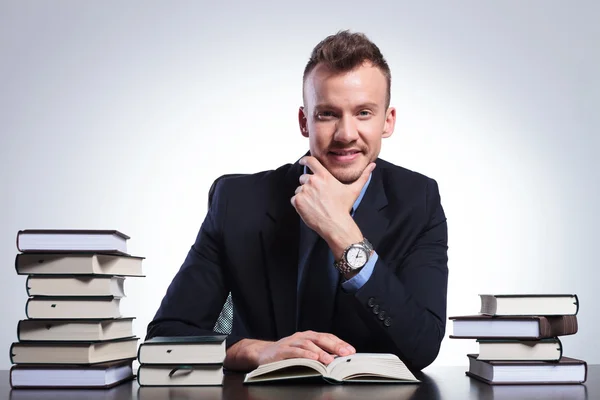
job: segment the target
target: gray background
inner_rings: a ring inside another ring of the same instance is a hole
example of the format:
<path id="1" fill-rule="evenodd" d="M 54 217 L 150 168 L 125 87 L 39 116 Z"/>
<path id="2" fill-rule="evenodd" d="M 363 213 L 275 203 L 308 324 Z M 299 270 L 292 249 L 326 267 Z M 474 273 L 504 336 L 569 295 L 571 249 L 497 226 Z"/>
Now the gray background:
<path id="1" fill-rule="evenodd" d="M 600 166 L 596 156 L 600 148 L 599 130 L 600 8 L 595 1 L 541 1 L 365 2 L 360 1 L 234 2 L 66 1 L 3 1 L 0 5 L 0 188 L 0 259 L 4 266 L 0 271 L 1 308 L 0 345 L 8 356 L 0 358 L 0 368 L 9 368 L 8 347 L 16 338 L 16 323 L 25 316 L 25 278 L 14 273 L 15 235 L 20 228 L 116 228 L 131 236 L 129 251 L 144 257 L 145 278 L 125 282 L 129 297 L 123 300 L 123 314 L 137 316 L 135 331 L 141 337 L 193 241 L 206 212 L 206 195 L 211 182 L 222 173 L 259 171 L 297 160 L 309 146 L 297 128 L 297 108 L 301 103 L 301 73 L 313 46 L 326 36 L 345 28 L 364 32 L 381 47 L 393 70 L 392 104 L 398 108 L 397 132 L 383 143 L 382 158 L 435 178 L 439 183 L 450 232 L 448 315 L 469 314 L 479 311 L 478 293 L 577 293 L 581 301 L 579 334 L 564 338 L 565 355 L 600 363 L 600 348 L 596 345 L 600 321 L 596 313 L 598 215 Z M 466 353 L 478 350 L 474 341 L 445 340 L 435 365 L 467 365 Z"/>

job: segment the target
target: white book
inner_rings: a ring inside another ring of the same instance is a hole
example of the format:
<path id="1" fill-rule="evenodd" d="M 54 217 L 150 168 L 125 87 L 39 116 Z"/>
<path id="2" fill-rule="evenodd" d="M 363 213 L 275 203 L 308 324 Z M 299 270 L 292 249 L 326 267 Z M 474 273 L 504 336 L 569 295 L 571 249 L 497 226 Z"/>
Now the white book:
<path id="1" fill-rule="evenodd" d="M 12 388 L 101 388 L 108 389 L 122 382 L 133 378 L 132 361 L 128 360 L 126 361 L 117 361 L 92 365 L 24 365 L 22 364 L 13 366 L 10 371 L 10 384 Z M 81 398 L 87 398 L 87 396 Z"/>
<path id="2" fill-rule="evenodd" d="M 584 361 L 563 356 L 558 362 L 534 361 L 483 360 L 477 359 L 478 354 L 468 354 L 469 362 L 469 368 L 467 375 L 474 378 L 489 384 L 561 384 L 582 383 L 586 381 L 587 375 L 587 363 Z"/>
<path id="3" fill-rule="evenodd" d="M 172 365 L 197 364 L 222 364 L 226 355 L 226 335 L 206 335 L 202 336 L 154 337 L 141 344 L 138 351 L 138 359 L 141 364 L 168 364 Z"/>
<path id="4" fill-rule="evenodd" d="M 140 386 L 209 386 L 222 385 L 223 377 L 223 370 L 222 365 L 215 364 L 213 365 L 188 365 L 184 366 L 154 365 L 142 364 L 137 372 L 137 381 Z"/>
<path id="5" fill-rule="evenodd" d="M 517 316 L 524 315 L 537 316 L 560 315 L 577 315 L 579 304 L 577 296 L 572 294 L 497 294 L 480 294 L 481 305 L 480 314 L 499 316 Z"/>
<path id="6" fill-rule="evenodd" d="M 118 360 L 131 359 L 135 358 L 136 354 L 138 338 L 129 338 L 109 341 L 97 342 L 24 342 L 13 343 L 10 349 L 11 363 L 16 364 L 93 364 Z"/>
<path id="7" fill-rule="evenodd" d="M 19 341 L 102 341 L 122 338 L 133 337 L 133 317 L 125 318 L 86 320 L 82 319 L 74 320 L 46 319 L 28 319 L 19 321 L 17 328 L 17 337 Z"/>
<path id="8" fill-rule="evenodd" d="M 78 254 L 46 253 L 24 253 L 16 255 L 15 264 L 17 273 L 21 275 L 94 275 L 143 276 L 142 271 L 142 265 L 143 257 L 125 256 L 121 255 L 97 254 L 86 253 Z"/>
<path id="9" fill-rule="evenodd" d="M 111 296 L 120 298 L 125 297 L 124 284 L 125 278 L 116 276 L 80 275 L 82 276 L 54 276 L 32 275 L 27 278 L 26 285 L 27 294 L 30 296 Z"/>
<path id="10" fill-rule="evenodd" d="M 550 338 L 539 340 L 530 341 L 518 340 L 478 340 L 479 346 L 479 354 L 477 358 L 480 360 L 501 360 L 524 361 L 556 361 L 560 360 L 563 350 L 561 342 L 558 338 Z"/>
<path id="11" fill-rule="evenodd" d="M 27 300 L 26 305 L 26 312 L 27 318 L 36 319 L 92 319 L 115 318 L 121 317 L 120 308 L 120 299 L 112 297 L 32 297 Z"/>
<path id="12" fill-rule="evenodd" d="M 127 244 L 128 236 L 116 230 L 71 230 L 41 229 L 30 229 L 26 230 L 20 230 L 17 234 L 17 247 L 20 252 L 40 251 L 95 252 L 110 252 L 127 253 Z"/>

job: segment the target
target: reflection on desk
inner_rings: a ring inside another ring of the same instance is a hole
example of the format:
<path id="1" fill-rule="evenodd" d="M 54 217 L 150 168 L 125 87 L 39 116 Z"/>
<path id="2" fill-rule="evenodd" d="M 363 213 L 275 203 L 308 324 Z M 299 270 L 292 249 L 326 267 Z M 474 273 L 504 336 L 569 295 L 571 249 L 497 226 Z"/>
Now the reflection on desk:
<path id="1" fill-rule="evenodd" d="M 30 389 L 12 389 L 9 396 L 10 400 L 120 400 L 124 400 L 133 398 L 133 386 L 131 381 L 109 389 L 50 389 L 46 390 Z"/>
<path id="2" fill-rule="evenodd" d="M 537 400 L 541 399 L 548 400 L 582 400 L 587 399 L 587 389 L 585 385 L 578 384 L 568 385 L 495 385 L 489 386 L 485 384 L 475 384 L 470 387 L 471 396 L 480 399 L 507 400 L 512 400 L 516 399 L 523 400 Z"/>
<path id="3" fill-rule="evenodd" d="M 242 384 L 243 379 L 242 375 L 226 375 L 222 387 L 139 387 L 137 391 L 138 400 L 181 399 L 205 399 L 214 400 L 221 399 L 236 400 L 240 399 L 263 400 L 296 399 L 309 400 L 364 399 L 375 398 L 385 400 L 407 400 L 426 399 L 433 400 L 440 399 L 439 392 L 435 383 L 430 377 L 421 374 L 416 376 L 422 383 L 404 384 L 391 383 L 387 384 L 359 384 L 345 383 L 341 385 L 336 385 L 325 383 L 321 380 L 301 383 L 297 381 L 293 383 L 289 382 L 270 383 L 247 385 Z"/>

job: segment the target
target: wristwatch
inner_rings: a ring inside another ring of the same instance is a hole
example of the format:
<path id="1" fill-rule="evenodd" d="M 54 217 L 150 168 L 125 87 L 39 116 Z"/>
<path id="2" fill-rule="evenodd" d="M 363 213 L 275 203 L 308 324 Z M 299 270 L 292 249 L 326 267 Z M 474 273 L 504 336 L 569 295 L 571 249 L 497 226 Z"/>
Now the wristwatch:
<path id="1" fill-rule="evenodd" d="M 335 268 L 342 274 L 346 274 L 352 271 L 358 270 L 366 265 L 373 251 L 373 245 L 364 237 L 362 241 L 348 246 L 344 251 L 341 258 L 334 263 Z"/>

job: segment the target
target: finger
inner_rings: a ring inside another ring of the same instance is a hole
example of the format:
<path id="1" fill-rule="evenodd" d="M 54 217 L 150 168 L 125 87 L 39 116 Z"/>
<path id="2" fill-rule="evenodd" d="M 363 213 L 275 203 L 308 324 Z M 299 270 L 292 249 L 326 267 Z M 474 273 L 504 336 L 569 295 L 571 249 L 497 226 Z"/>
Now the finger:
<path id="1" fill-rule="evenodd" d="M 291 203 L 294 208 L 297 209 L 296 206 L 296 196 L 293 196 L 290 200 Z"/>
<path id="2" fill-rule="evenodd" d="M 302 348 L 291 346 L 286 346 L 278 351 L 277 359 L 281 360 L 285 359 L 294 358 L 306 358 L 315 360 L 319 360 L 319 355 L 309 350 Z"/>
<path id="3" fill-rule="evenodd" d="M 310 174 L 304 174 L 299 177 L 299 181 L 301 185 L 304 185 L 309 182 L 309 180 L 311 176 Z"/>
<path id="4" fill-rule="evenodd" d="M 296 195 L 302 191 L 303 187 L 304 186 L 300 186 L 296 188 L 295 193 Z"/>
<path id="5" fill-rule="evenodd" d="M 313 173 L 318 174 L 316 173 L 323 174 L 329 174 L 328 170 L 314 157 L 312 156 L 306 156 L 299 160 L 300 165 L 305 165 L 309 167 Z"/>
<path id="6" fill-rule="evenodd" d="M 340 339 L 336 336 L 332 334 L 326 333 L 320 333 L 314 332 L 308 336 L 314 343 L 322 349 L 329 353 L 338 355 L 343 356 L 354 354 L 356 351 L 353 346 L 346 342 Z"/>
<path id="7" fill-rule="evenodd" d="M 322 349 L 318 346 L 311 340 L 306 338 L 300 338 L 289 344 L 292 346 L 303 348 L 312 352 L 319 356 L 319 361 L 326 365 L 330 364 L 335 358 L 327 352 Z"/>

